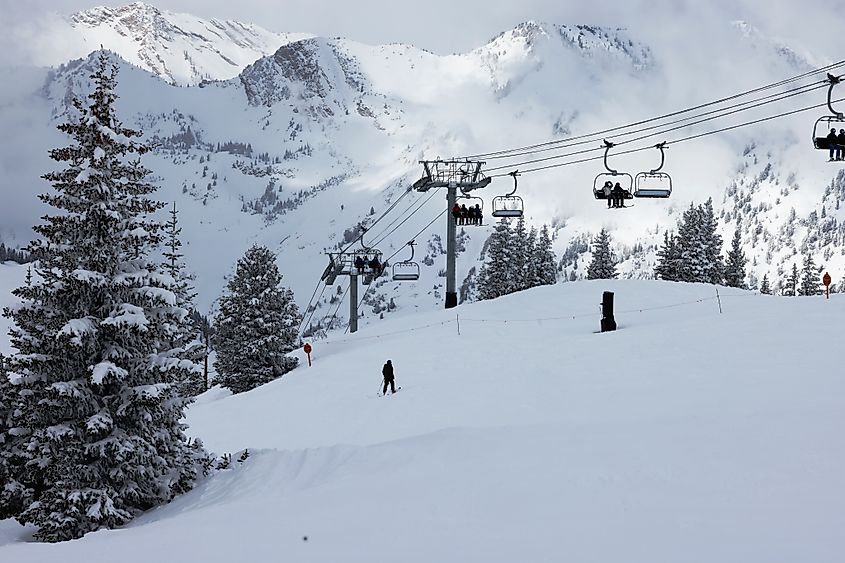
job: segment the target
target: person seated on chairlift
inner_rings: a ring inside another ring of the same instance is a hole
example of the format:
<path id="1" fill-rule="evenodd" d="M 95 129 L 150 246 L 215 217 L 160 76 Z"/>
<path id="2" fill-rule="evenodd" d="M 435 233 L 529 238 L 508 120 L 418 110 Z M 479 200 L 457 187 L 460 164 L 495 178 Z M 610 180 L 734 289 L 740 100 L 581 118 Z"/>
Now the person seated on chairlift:
<path id="1" fill-rule="evenodd" d="M 612 192 L 613 200 L 613 208 L 620 208 L 624 207 L 625 190 L 621 186 L 621 185 L 618 181 L 613 188 Z"/>
<path id="2" fill-rule="evenodd" d="M 461 211 L 460 205 L 456 203 L 453 208 L 451 212 L 456 223 L 457 224 L 459 224 L 459 222 Z"/>
<path id="3" fill-rule="evenodd" d="M 482 216 L 482 211 L 479 204 L 476 204 L 472 210 L 474 220 L 474 224 L 478 225 L 482 225 L 483 214 Z"/>
<path id="4" fill-rule="evenodd" d="M 373 273 L 377 275 L 379 274 L 381 267 L 381 266 L 378 259 L 376 255 L 374 255 L 372 259 L 369 262 L 369 266 Z"/>
<path id="5" fill-rule="evenodd" d="M 467 208 L 465 204 L 461 204 L 461 223 L 459 224 L 468 224 L 469 222 L 469 213 Z"/>
<path id="6" fill-rule="evenodd" d="M 363 274 L 364 266 L 365 268 L 365 263 L 364 258 L 363 260 L 361 256 L 357 256 L 355 259 L 354 263 L 355 267 L 358 271 L 359 274 Z"/>
<path id="7" fill-rule="evenodd" d="M 837 159 L 837 150 L 839 141 L 837 136 L 836 129 L 832 128 L 830 132 L 826 138 L 828 142 L 829 150 L 829 157 L 830 161 Z"/>
<path id="8" fill-rule="evenodd" d="M 836 140 L 837 148 L 837 153 L 836 160 L 843 160 L 845 157 L 845 129 L 840 129 L 839 135 L 837 137 L 837 142 Z"/>
<path id="9" fill-rule="evenodd" d="M 602 190 L 607 201 L 608 208 L 610 208 L 612 204 L 613 200 L 611 194 L 613 189 L 613 185 L 611 181 L 606 181 L 603 186 Z"/>

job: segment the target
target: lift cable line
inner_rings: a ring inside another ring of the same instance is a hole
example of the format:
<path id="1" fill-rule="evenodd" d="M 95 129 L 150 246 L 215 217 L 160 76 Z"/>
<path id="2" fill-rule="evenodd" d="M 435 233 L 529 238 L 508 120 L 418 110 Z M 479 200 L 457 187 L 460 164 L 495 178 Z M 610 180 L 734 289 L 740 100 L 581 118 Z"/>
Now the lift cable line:
<path id="1" fill-rule="evenodd" d="M 805 92 L 795 92 L 783 95 L 781 97 L 760 102 L 752 106 L 727 111 L 719 110 L 719 115 L 711 115 L 695 121 L 670 127 L 661 126 L 660 130 L 613 143 L 618 146 L 632 143 L 651 138 L 660 137 L 666 134 L 740 113 L 807 93 L 812 90 Z M 518 162 L 486 169 L 486 172 L 493 172 L 542 162 L 546 162 L 589 153 L 604 150 L 606 146 L 602 145 L 592 148 Z M 826 106 L 826 104 L 821 104 L 808 109 L 813 109 Z M 826 86 L 817 86 L 816 90 L 824 88 Z M 637 134 L 636 131 L 625 135 Z"/>
<path id="2" fill-rule="evenodd" d="M 740 103 L 684 117 L 674 120 L 618 134 L 622 137 L 633 135 L 685 122 L 731 110 L 749 106 L 744 109 L 753 109 L 766 104 L 758 103 L 768 100 L 774 102 L 823 89 L 828 87 L 828 80 L 823 80 L 811 84 L 803 85 L 793 89 L 770 94 Z M 490 157 L 486 160 L 500 160 L 513 158 L 590 144 L 601 140 L 602 134 L 582 136 L 588 138 L 573 142 L 567 142 L 560 145 L 518 152 L 514 152 L 510 154 Z"/>
<path id="3" fill-rule="evenodd" d="M 667 147 L 668 146 L 724 132 L 797 114 L 828 106 L 824 103 L 797 109 L 766 117 L 696 134 L 666 142 Z M 604 159 L 603 155 L 564 162 L 552 164 L 531 168 L 521 170 L 520 173 L 527 173 L 551 169 Z M 616 152 L 616 156 L 635 153 L 655 149 L 652 145 Z M 509 173 L 500 173 L 489 176 L 492 178 L 504 177 L 509 175 Z M 845 98 L 841 98 L 833 101 L 837 103 L 845 100 Z"/>
<path id="4" fill-rule="evenodd" d="M 465 160 L 484 159 L 503 154 L 554 145 L 589 137 L 596 137 L 654 122 L 663 120 L 690 112 L 727 102 L 760 92 L 775 88 L 821 73 L 845 66 L 845 59 L 826 66 L 785 79 L 756 88 L 687 108 L 647 119 L 594 132 L 564 139 L 557 139 L 525 146 L 463 156 L 458 159 Z"/>
<path id="5" fill-rule="evenodd" d="M 412 240 L 415 240 L 445 214 L 449 210 L 444 209 L 413 236 Z M 364 292 L 360 300 L 357 305 L 356 310 L 358 310 L 362 306 L 370 287 L 368 287 Z M 385 260 L 385 264 L 387 263 L 395 257 L 401 252 L 405 250 L 405 245 Z M 344 332 L 345 333 L 350 331 L 351 321 Z"/>
<path id="6" fill-rule="evenodd" d="M 413 211 L 393 228 L 389 230 L 387 230 L 403 216 L 401 215 L 398 217 L 386 228 L 377 235 L 374 244 L 376 247 L 380 244 L 397 230 L 405 223 L 409 220 L 429 202 L 437 192 L 433 192 L 426 198 L 421 198 L 415 201 L 416 207 Z"/>

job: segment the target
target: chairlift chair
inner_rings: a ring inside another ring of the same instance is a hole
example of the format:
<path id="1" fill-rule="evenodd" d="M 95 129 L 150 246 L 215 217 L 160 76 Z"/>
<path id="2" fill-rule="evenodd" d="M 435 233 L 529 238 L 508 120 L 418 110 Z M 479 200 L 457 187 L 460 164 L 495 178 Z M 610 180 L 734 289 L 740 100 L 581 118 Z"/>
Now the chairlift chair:
<path id="1" fill-rule="evenodd" d="M 827 79 L 830 85 L 828 90 L 827 99 L 827 104 L 831 115 L 821 116 L 815 123 L 813 133 L 813 141 L 815 149 L 822 150 L 830 150 L 830 143 L 826 136 L 831 129 L 841 128 L 845 128 L 845 115 L 832 107 L 832 94 L 834 87 L 842 80 L 838 77 L 828 74 Z"/>
<path id="2" fill-rule="evenodd" d="M 334 285 L 337 276 L 343 273 L 343 265 L 342 256 L 337 259 L 331 254 L 329 254 L 329 263 L 322 275 L 321 278 L 327 285 Z"/>
<path id="3" fill-rule="evenodd" d="M 352 260 L 352 268 L 358 272 L 354 262 L 360 257 L 364 262 L 364 267 L 360 270 L 363 275 L 362 284 L 368 285 L 383 272 L 384 266 L 383 256 L 382 252 L 377 249 L 368 247 L 364 242 L 363 238 L 366 231 L 365 227 L 360 237 L 362 248 L 355 251 Z M 373 258 L 377 259 L 380 266 L 377 272 L 370 267 L 370 262 Z"/>
<path id="4" fill-rule="evenodd" d="M 417 281 L 420 276 L 420 268 L 419 264 L 413 261 L 414 255 L 414 249 L 415 241 L 411 240 L 407 244 L 411 249 L 411 257 L 407 260 L 395 263 L 392 268 L 392 277 L 393 281 Z"/>
<path id="5" fill-rule="evenodd" d="M 469 200 L 467 204 L 467 209 L 469 210 L 473 209 L 475 204 L 478 204 L 481 211 L 481 221 L 478 223 L 464 223 L 459 226 L 483 226 L 484 210 L 484 200 L 480 197 L 468 195 L 465 191 L 462 196 L 459 197 L 459 200 Z"/>
<path id="6" fill-rule="evenodd" d="M 514 184 L 513 190 L 506 195 L 494 197 L 492 204 L 493 209 L 491 215 L 498 218 L 519 218 L 523 216 L 524 207 L 522 197 L 514 195 L 517 190 L 517 176 L 521 174 L 516 170 L 508 174 L 513 178 Z"/>
<path id="7" fill-rule="evenodd" d="M 665 151 L 666 142 L 662 142 L 654 146 L 661 152 L 661 160 L 660 165 L 656 168 L 647 172 L 641 172 L 636 175 L 634 182 L 633 196 L 637 198 L 668 198 L 672 192 L 672 180 L 670 175 L 661 171 L 665 161 Z"/>
<path id="8" fill-rule="evenodd" d="M 603 188 L 606 182 L 610 182 L 614 186 L 619 183 L 624 192 L 623 199 L 633 199 L 633 193 L 634 179 L 631 174 L 624 172 L 620 172 L 609 167 L 607 158 L 610 148 L 616 145 L 604 139 L 605 150 L 604 159 L 604 164 L 606 171 L 599 174 L 595 177 L 593 187 L 594 197 L 599 200 L 607 200 L 608 198 Z"/>

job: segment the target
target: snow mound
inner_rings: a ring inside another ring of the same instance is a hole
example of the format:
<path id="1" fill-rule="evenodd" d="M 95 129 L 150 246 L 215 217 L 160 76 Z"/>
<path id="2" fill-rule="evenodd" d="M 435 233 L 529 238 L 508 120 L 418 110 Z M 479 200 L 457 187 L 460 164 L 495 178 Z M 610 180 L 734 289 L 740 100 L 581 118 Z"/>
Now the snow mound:
<path id="1" fill-rule="evenodd" d="M 144 516 L 125 529 L 95 534 L 57 547 L 20 542 L 28 532 L 7 521 L 0 526 L 1 557 L 23 563 L 64 559 L 106 563 L 119 553 L 124 562 L 185 558 L 214 562 L 238 559 L 309 561 L 537 561 L 834 562 L 844 550 L 845 451 L 838 433 L 845 422 L 845 389 L 834 328 L 845 311 L 845 298 L 775 298 L 706 285 L 626 280 L 573 283 L 539 288 L 487 302 L 384 321 L 376 328 L 314 344 L 313 367 L 304 362 L 286 377 L 247 393 L 232 396 L 215 389 L 188 411 L 190 431 L 218 453 L 249 451 L 248 459 L 214 475 L 192 492 Z M 598 305 L 604 290 L 615 291 L 618 332 L 600 334 Z M 394 362 L 399 393 L 379 398 L 380 367 L 387 358 Z"/>

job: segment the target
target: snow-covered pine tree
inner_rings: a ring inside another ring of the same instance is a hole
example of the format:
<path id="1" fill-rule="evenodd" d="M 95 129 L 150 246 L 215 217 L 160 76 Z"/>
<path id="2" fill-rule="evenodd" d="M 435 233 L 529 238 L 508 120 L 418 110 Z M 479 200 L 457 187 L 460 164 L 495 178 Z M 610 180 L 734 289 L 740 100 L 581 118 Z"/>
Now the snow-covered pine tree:
<path id="1" fill-rule="evenodd" d="M 538 239 L 535 248 L 535 255 L 532 261 L 536 276 L 537 285 L 551 285 L 557 283 L 557 260 L 552 247 L 552 242 L 547 225 L 543 225 L 540 231 Z"/>
<path id="2" fill-rule="evenodd" d="M 674 232 L 665 231 L 663 244 L 657 253 L 657 263 L 654 270 L 655 276 L 660 279 L 670 281 L 679 281 L 678 263 L 680 258 L 679 254 L 679 250 Z"/>
<path id="3" fill-rule="evenodd" d="M 760 287 L 760 293 L 766 295 L 771 295 L 772 292 L 767 274 L 764 274 Z"/>
<path id="4" fill-rule="evenodd" d="M 523 251 L 525 258 L 525 269 L 523 277 L 522 289 L 527 289 L 541 285 L 538 276 L 537 264 L 535 262 L 537 255 L 538 235 L 536 227 L 531 227 L 526 237 L 526 245 Z"/>
<path id="5" fill-rule="evenodd" d="M 129 156 L 143 154 L 148 149 L 134 140 L 141 133 L 122 127 L 114 112 L 116 68 L 105 51 L 100 51 L 92 78 L 95 87 L 88 104 L 73 99 L 76 114 L 58 128 L 73 139 L 72 146 L 51 150 L 50 156 L 65 168 L 44 175 L 56 192 L 40 196 L 45 203 L 61 211 L 33 229 L 43 237 L 28 246 L 39 258 L 37 279 L 13 292 L 22 303 L 3 312 L 15 322 L 10 334 L 16 353 L 6 363 L 14 388 L 14 410 L 3 454 L 24 455 L 21 463 L 12 463 L 10 477 L 25 494 L 16 517 L 20 523 L 37 525 L 36 538 L 50 542 L 78 538 L 90 531 L 123 525 L 140 512 L 157 506 L 190 489 L 201 472 L 208 468 L 208 458 L 200 444 L 187 441 L 181 420 L 186 401 L 179 397 L 173 384 L 195 365 L 162 349 L 162 344 L 179 338 L 187 311 L 177 305 L 172 281 L 148 256 L 161 243 L 160 226 L 151 216 L 163 205 L 149 198 L 156 188 L 144 180 L 149 172 Z"/>
<path id="6" fill-rule="evenodd" d="M 182 230 L 178 222 L 178 211 L 174 201 L 169 212 L 170 216 L 164 228 L 164 260 L 163 268 L 173 279 L 176 304 L 189 312 L 182 321 L 184 325 L 179 332 L 179 339 L 170 343 L 178 356 L 201 365 L 205 361 L 206 348 L 198 338 L 199 328 L 195 322 L 195 308 L 194 300 L 197 294 L 192 284 L 195 276 L 187 270 L 181 250 L 182 244 L 180 237 Z M 185 370 L 186 380 L 178 382 L 178 390 L 184 397 L 193 397 L 205 391 L 205 387 L 202 370 L 198 366 L 196 370 Z"/>
<path id="7" fill-rule="evenodd" d="M 531 258 L 529 236 L 525 226 L 524 218 L 520 217 L 517 222 L 515 227 L 512 232 L 509 242 L 511 250 L 511 259 L 507 265 L 511 270 L 511 276 L 514 281 L 509 293 L 526 289 L 530 287 L 530 264 L 529 262 Z"/>
<path id="8" fill-rule="evenodd" d="M 739 224 L 738 224 L 732 241 L 732 245 L 727 257 L 724 276 L 725 284 L 730 287 L 745 288 L 745 267 L 747 260 L 741 246 L 741 234 Z"/>
<path id="9" fill-rule="evenodd" d="M 701 238 L 705 248 L 705 259 L 704 278 L 696 281 L 701 281 L 706 283 L 719 284 L 723 283 L 724 279 L 724 263 L 722 255 L 722 250 L 723 242 L 721 237 L 718 233 L 718 221 L 715 216 L 712 203 L 712 198 L 710 198 L 701 206 L 699 206 L 699 216 L 700 220 L 699 227 L 701 230 Z"/>
<path id="10" fill-rule="evenodd" d="M 238 260 L 235 275 L 228 283 L 228 293 L 221 298 L 218 313 L 215 318 L 215 333 L 214 340 L 217 357 L 215 365 L 218 374 L 216 382 L 236 393 L 248 391 L 282 376 L 292 370 L 298 363 L 297 358 L 286 356 L 298 345 L 298 328 L 302 319 L 290 289 L 281 287 L 282 276 L 279 271 L 274 254 L 266 247 L 254 245 Z"/>
<path id="11" fill-rule="evenodd" d="M 511 293 L 515 285 L 515 281 L 513 277 L 512 258 L 512 231 L 507 220 L 503 219 L 497 223 L 494 232 L 489 236 L 486 254 L 486 261 L 480 271 L 478 279 L 478 297 L 483 300 L 496 298 Z"/>
<path id="12" fill-rule="evenodd" d="M 22 512 L 24 500 L 32 497 L 32 491 L 27 489 L 17 478 L 27 458 L 24 451 L 20 450 L 21 440 L 14 441 L 14 437 L 8 433 L 13 423 L 12 417 L 17 401 L 17 394 L 11 382 L 5 369 L 5 358 L 0 352 L 0 481 L 3 485 L 0 489 L 0 520 L 14 517 Z"/>
<path id="13" fill-rule="evenodd" d="M 801 274 L 801 279 L 799 289 L 799 295 L 805 296 L 818 295 L 820 292 L 820 281 L 814 260 L 811 254 L 807 253 L 804 258 Z"/>
<path id="14" fill-rule="evenodd" d="M 615 261 L 610 248 L 610 236 L 606 229 L 603 228 L 594 240 L 592 259 L 587 272 L 587 279 L 615 279 L 617 276 Z"/>
<path id="15" fill-rule="evenodd" d="M 800 277 L 798 268 L 797 264 L 793 264 L 790 276 L 788 278 L 784 288 L 784 295 L 792 296 L 796 296 L 798 289 L 800 281 Z"/>
<path id="16" fill-rule="evenodd" d="M 678 227 L 678 233 L 676 240 L 678 258 L 677 265 L 678 281 L 689 282 L 702 282 L 706 280 L 709 268 L 707 262 L 707 244 L 704 239 L 702 225 L 701 208 L 692 205 L 684 212 Z"/>

